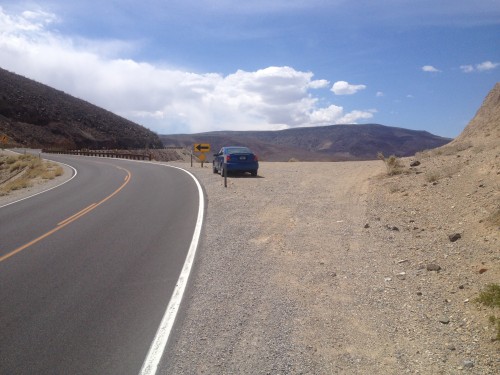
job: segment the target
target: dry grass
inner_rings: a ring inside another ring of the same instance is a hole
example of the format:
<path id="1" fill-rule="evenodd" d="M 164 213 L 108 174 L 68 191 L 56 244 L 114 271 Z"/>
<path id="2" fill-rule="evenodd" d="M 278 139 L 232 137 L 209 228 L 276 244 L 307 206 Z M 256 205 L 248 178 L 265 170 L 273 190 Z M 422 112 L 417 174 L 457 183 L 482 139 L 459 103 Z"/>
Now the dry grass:
<path id="1" fill-rule="evenodd" d="M 10 156 L 0 156 L 0 195 L 5 195 L 12 191 L 18 190 L 32 186 L 34 181 L 38 179 L 46 180 L 50 180 L 63 174 L 63 169 L 55 163 L 44 161 L 34 155 L 26 154 L 28 155 Z"/>
<path id="2" fill-rule="evenodd" d="M 489 284 L 480 294 L 476 299 L 476 302 L 480 303 L 491 308 L 500 308 L 500 284 Z M 496 340 L 500 340 L 500 317 L 494 316 L 496 315 L 491 315 L 489 319 L 491 323 L 495 325 L 497 333 L 496 334 Z"/>

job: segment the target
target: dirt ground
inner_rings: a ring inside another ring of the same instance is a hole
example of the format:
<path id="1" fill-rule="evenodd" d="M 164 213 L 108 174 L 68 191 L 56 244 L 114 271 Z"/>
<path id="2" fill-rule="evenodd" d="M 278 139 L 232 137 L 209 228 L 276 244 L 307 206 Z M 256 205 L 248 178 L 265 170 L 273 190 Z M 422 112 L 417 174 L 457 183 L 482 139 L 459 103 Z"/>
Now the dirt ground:
<path id="1" fill-rule="evenodd" d="M 238 373 L 273 374 L 398 374 L 403 373 L 454 374 L 461 370 L 479 374 L 497 374 L 500 370 L 499 343 L 492 341 L 496 332 L 488 321 L 488 310 L 472 301 L 488 282 L 498 282 L 500 258 L 498 229 L 479 222 L 487 213 L 468 205 L 478 216 L 466 222 L 462 221 L 463 188 L 452 190 L 446 188 L 453 184 L 449 176 L 425 186 L 425 170 L 431 170 L 436 157 L 423 157 L 419 169 L 410 169 L 405 159 L 407 174 L 388 177 L 382 161 L 331 163 L 261 163 L 260 178 L 231 177 L 227 188 L 223 187 L 222 178 L 207 169 L 191 169 L 204 185 L 208 199 L 205 235 L 185 313 L 171 344 L 174 351 L 165 361 L 163 374 L 231 374 Z M 494 172 L 481 193 L 498 198 L 498 178 Z M 451 243 L 447 235 L 461 232 L 461 239 Z M 442 268 L 438 271 L 426 270 L 432 263 Z"/>

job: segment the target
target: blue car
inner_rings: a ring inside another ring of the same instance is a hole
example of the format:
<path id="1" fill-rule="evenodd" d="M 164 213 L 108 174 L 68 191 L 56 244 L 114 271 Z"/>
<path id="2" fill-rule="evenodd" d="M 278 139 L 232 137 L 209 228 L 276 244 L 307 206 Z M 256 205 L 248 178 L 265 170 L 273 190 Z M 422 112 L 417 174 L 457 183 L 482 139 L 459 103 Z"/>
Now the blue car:
<path id="1" fill-rule="evenodd" d="M 253 176 L 257 176 L 258 169 L 259 167 L 258 158 L 248 147 L 233 146 L 229 147 L 222 147 L 220 151 L 216 154 L 214 154 L 213 165 L 213 173 L 219 173 L 224 177 L 224 171 L 226 167 L 228 172 L 248 172 Z"/>

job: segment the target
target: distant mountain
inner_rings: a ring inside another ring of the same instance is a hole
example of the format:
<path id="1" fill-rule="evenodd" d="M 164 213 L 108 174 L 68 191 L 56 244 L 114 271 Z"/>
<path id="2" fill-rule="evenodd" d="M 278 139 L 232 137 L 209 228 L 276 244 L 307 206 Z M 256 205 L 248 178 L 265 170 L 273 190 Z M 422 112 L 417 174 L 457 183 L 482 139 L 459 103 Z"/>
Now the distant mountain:
<path id="1" fill-rule="evenodd" d="M 103 148 L 116 149 L 162 148 L 162 144 L 157 134 L 139 125 L 80 99 L 71 96 L 63 92 L 0 68 L 0 133 L 8 136 L 11 144 L 32 147 L 85 148 L 99 149 Z"/>
<path id="2" fill-rule="evenodd" d="M 317 127 L 297 128 L 278 131 L 224 131 L 201 133 L 196 134 L 160 135 L 160 138 L 165 146 L 190 147 L 196 143 L 209 143 L 213 152 L 218 151 L 222 146 L 235 145 L 244 145 L 249 147 L 258 154 L 261 160 L 272 161 L 288 161 L 293 158 L 302 161 L 331 161 L 354 160 L 369 160 L 377 158 L 377 153 L 381 151 L 384 155 L 411 156 L 417 152 L 438 147 L 448 143 L 451 139 L 437 136 L 425 131 L 418 131 L 386 126 L 375 124 L 363 125 L 334 125 Z"/>

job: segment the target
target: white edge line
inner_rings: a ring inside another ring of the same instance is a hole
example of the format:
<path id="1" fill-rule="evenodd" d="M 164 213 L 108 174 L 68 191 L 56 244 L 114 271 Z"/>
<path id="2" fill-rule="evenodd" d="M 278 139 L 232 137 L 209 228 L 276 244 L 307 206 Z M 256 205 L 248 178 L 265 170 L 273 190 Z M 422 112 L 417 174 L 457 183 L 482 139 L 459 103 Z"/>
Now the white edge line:
<path id="1" fill-rule="evenodd" d="M 5 204 L 1 206 L 0 207 L 1 208 L 14 204 L 33 197 L 49 191 L 61 186 L 65 184 L 75 178 L 77 174 L 77 170 L 73 167 L 67 164 L 48 159 L 43 159 L 45 160 L 64 165 L 72 169 L 74 173 L 72 177 L 69 179 L 53 187 L 28 196 L 9 203 Z"/>
<path id="2" fill-rule="evenodd" d="M 188 279 L 192 268 L 200 237 L 204 213 L 204 199 L 202 187 L 199 182 L 193 174 L 186 170 L 175 166 L 165 165 L 165 166 L 182 170 L 191 176 L 196 183 L 199 195 L 199 207 L 197 220 L 193 236 L 185 262 L 182 270 L 168 305 L 165 312 L 141 369 L 139 375 L 155 375 L 158 369 L 158 366 L 166 346 L 178 311 L 186 288 Z"/>

